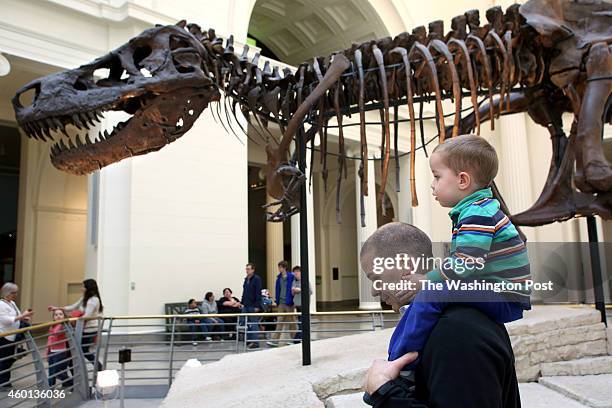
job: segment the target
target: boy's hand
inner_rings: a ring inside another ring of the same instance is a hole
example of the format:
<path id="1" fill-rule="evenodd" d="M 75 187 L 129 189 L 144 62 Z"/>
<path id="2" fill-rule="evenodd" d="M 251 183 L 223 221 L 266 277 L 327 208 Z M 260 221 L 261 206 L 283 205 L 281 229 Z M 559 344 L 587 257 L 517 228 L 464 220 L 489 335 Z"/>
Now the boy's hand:
<path id="1" fill-rule="evenodd" d="M 364 383 L 365 391 L 371 395 L 384 384 L 398 377 L 400 372 L 403 367 L 415 360 L 418 356 L 418 352 L 410 352 L 393 361 L 389 361 L 378 359 L 373 362 L 366 375 Z"/>
<path id="2" fill-rule="evenodd" d="M 393 296 L 393 301 L 391 305 L 394 311 L 398 312 L 400 307 L 410 303 L 421 289 L 422 284 L 421 281 L 426 279 L 424 275 L 416 274 L 410 274 L 402 276 L 402 280 L 412 282 L 411 285 L 412 289 L 408 289 L 396 292 Z"/>

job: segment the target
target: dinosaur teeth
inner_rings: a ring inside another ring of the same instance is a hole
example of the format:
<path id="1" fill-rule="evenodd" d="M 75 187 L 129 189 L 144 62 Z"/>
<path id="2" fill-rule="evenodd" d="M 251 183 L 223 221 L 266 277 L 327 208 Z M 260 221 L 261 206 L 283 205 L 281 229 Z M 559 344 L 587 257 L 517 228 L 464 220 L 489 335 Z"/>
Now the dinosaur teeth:
<path id="1" fill-rule="evenodd" d="M 52 141 L 54 140 L 51 134 L 51 129 L 45 126 L 43 129 L 44 134 L 48 139 Z M 47 141 L 46 139 L 45 141 Z"/>
<path id="2" fill-rule="evenodd" d="M 32 138 L 37 139 L 39 138 L 38 133 L 38 128 L 35 123 L 36 122 L 29 122 L 27 126 L 29 127 Z"/>
<path id="3" fill-rule="evenodd" d="M 59 141 L 58 146 L 61 152 L 68 149 L 68 147 L 65 143 L 63 139 L 60 139 L 60 143 Z M 69 138 L 68 140 L 70 140 Z"/>
<path id="4" fill-rule="evenodd" d="M 53 122 L 55 125 L 57 129 L 61 131 L 61 133 L 66 134 L 65 126 L 64 125 L 60 120 L 56 118 L 52 118 Z"/>
<path id="5" fill-rule="evenodd" d="M 34 133 L 33 128 L 32 128 L 30 123 L 23 123 L 22 126 L 21 126 L 24 131 L 28 137 L 33 138 L 34 138 Z"/>
<path id="6" fill-rule="evenodd" d="M 79 114 L 73 114 L 72 117 L 73 124 L 80 130 L 84 129 L 83 128 L 83 124 L 82 124 L 78 115 Z"/>
<path id="7" fill-rule="evenodd" d="M 53 130 L 57 127 L 56 126 L 54 122 L 53 122 L 51 118 L 46 118 L 45 121 L 46 126 L 50 129 Z"/>
<path id="8" fill-rule="evenodd" d="M 76 143 L 76 147 L 81 147 L 85 145 L 82 141 L 80 136 L 78 135 L 76 135 L 75 139 Z"/>
<path id="9" fill-rule="evenodd" d="M 42 129 L 36 121 L 33 126 L 34 126 L 35 132 L 36 137 L 35 138 L 39 140 L 44 140 Z"/>
<path id="10" fill-rule="evenodd" d="M 86 115 L 88 118 L 88 123 L 91 124 L 92 127 L 95 127 L 98 121 L 94 111 L 89 111 L 91 112 L 87 112 Z"/>

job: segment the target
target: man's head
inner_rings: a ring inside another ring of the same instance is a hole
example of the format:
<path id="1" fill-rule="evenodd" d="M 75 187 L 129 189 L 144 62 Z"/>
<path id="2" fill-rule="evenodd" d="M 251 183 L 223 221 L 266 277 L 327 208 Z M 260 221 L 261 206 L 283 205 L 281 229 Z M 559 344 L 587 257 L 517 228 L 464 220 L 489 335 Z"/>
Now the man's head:
<path id="1" fill-rule="evenodd" d="M 372 296 L 380 296 L 381 300 L 390 305 L 396 310 L 405 303 L 403 299 L 407 293 L 403 290 L 383 290 L 375 289 L 374 284 L 380 288 L 382 284 L 399 283 L 413 272 L 419 274 L 427 272 L 426 260 L 432 257 L 432 243 L 425 233 L 413 225 L 397 222 L 386 224 L 375 231 L 366 241 L 363 245 L 360 252 L 360 263 L 362 269 L 373 283 Z M 392 258 L 393 267 L 380 271 L 375 267 L 381 264 L 380 259 L 387 260 Z M 405 269 L 403 263 L 414 264 L 418 258 L 422 259 L 417 270 Z M 400 259 L 408 261 L 397 264 L 398 254 Z"/>
<path id="2" fill-rule="evenodd" d="M 295 279 L 300 280 L 301 278 L 301 267 L 296 265 L 292 269 L 292 271 L 295 277 Z"/>
<path id="3" fill-rule="evenodd" d="M 462 199 L 478 190 L 489 186 L 498 172 L 498 159 L 495 150 L 484 138 L 473 135 L 464 135 L 446 140 L 435 148 L 430 158 L 430 167 L 433 175 L 433 179 L 431 187 L 435 198 L 443 207 L 453 207 Z"/>
<path id="4" fill-rule="evenodd" d="M 289 265 L 287 261 L 283 260 L 277 263 L 279 273 L 286 273 L 289 267 Z"/>
<path id="5" fill-rule="evenodd" d="M 245 270 L 247 277 L 252 277 L 255 272 L 255 265 L 252 263 L 247 263 L 245 267 Z"/>
<path id="6" fill-rule="evenodd" d="M 223 290 L 223 294 L 225 298 L 229 298 L 228 299 L 232 297 L 232 293 L 233 293 L 231 289 L 229 288 L 224 288 Z"/>
<path id="7" fill-rule="evenodd" d="M 197 306 L 196 300 L 194 299 L 189 299 L 188 303 L 188 307 L 191 308 L 196 308 Z"/>

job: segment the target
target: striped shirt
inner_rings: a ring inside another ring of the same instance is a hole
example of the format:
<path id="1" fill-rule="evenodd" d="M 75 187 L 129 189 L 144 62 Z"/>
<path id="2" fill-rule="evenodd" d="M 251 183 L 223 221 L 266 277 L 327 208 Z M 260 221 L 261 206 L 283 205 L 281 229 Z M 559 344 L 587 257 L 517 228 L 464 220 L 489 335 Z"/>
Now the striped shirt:
<path id="1" fill-rule="evenodd" d="M 483 280 L 491 282 L 511 283 L 503 292 L 514 300 L 529 304 L 530 291 L 525 285 L 525 281 L 531 279 L 529 260 L 526 247 L 517 230 L 506 214 L 501 211 L 499 201 L 494 199 L 490 188 L 485 188 L 475 192 L 461 200 L 449 213 L 453 227 L 450 256 L 442 264 L 440 268 L 429 271 L 426 276 L 428 280 L 436 282 L 447 280 Z"/>

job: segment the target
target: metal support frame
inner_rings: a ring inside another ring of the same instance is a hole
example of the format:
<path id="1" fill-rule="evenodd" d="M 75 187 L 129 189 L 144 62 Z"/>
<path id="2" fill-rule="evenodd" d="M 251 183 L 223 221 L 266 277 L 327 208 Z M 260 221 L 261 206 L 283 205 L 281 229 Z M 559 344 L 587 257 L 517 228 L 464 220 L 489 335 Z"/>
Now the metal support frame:
<path id="1" fill-rule="evenodd" d="M 49 390 L 48 381 L 48 377 L 44 367 L 42 357 L 34 340 L 30 332 L 26 332 L 24 337 L 29 348 L 32 354 L 32 359 L 34 363 L 38 388 L 41 392 L 41 394 L 44 394 L 44 391 Z M 45 398 L 38 398 L 36 406 L 39 407 L 51 407 L 50 400 Z"/>
<path id="2" fill-rule="evenodd" d="M 311 365 L 311 341 L 310 318 L 310 298 L 308 246 L 307 200 L 307 187 L 308 183 L 304 182 L 301 186 L 300 191 L 300 210 L 299 214 L 300 220 L 300 254 L 301 276 L 301 300 L 302 308 L 301 312 L 302 336 L 302 365 L 305 366 Z M 306 175 L 306 142 L 302 136 L 296 138 L 298 154 L 298 165 L 301 172 Z M 298 133 L 303 133 L 303 126 Z"/>
<path id="3" fill-rule="evenodd" d="M 594 216 L 587 216 L 587 224 L 589 243 L 589 250 L 593 287 L 595 308 L 600 311 L 601 316 L 601 320 L 607 327 L 607 319 L 606 315 L 604 294 L 603 287 L 601 262 L 597 230 L 596 224 L 596 220 Z"/>

